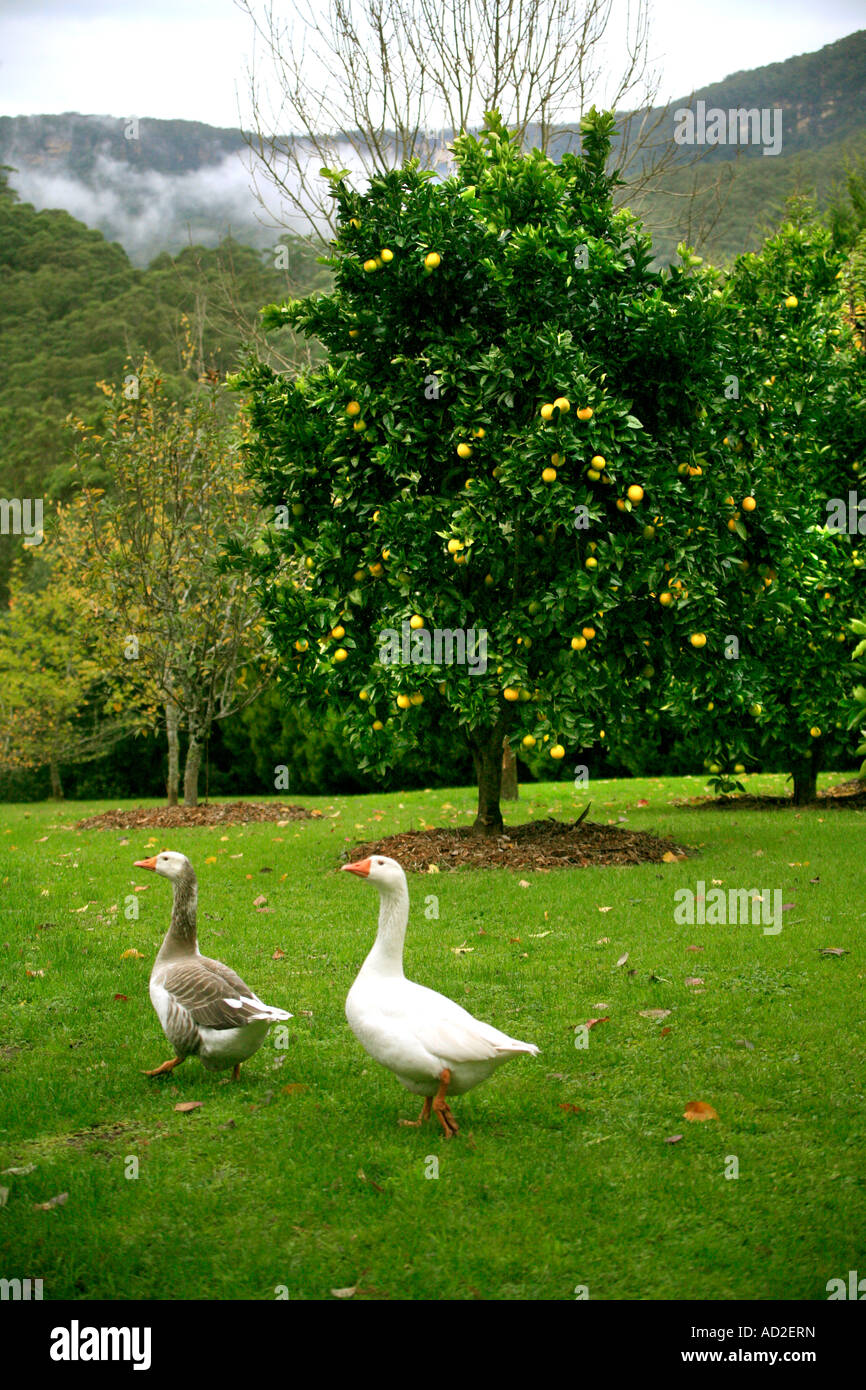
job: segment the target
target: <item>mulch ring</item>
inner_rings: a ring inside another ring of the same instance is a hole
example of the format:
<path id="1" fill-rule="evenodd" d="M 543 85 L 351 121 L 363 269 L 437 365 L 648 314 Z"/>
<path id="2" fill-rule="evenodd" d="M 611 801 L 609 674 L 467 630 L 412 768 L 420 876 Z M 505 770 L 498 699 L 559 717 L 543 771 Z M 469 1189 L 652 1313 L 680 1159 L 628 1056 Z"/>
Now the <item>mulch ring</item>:
<path id="1" fill-rule="evenodd" d="M 795 806 L 792 795 L 765 795 L 735 794 L 713 798 L 696 797 L 678 800 L 673 804 L 687 806 L 693 809 L 732 810 L 765 810 Z M 825 809 L 854 809 L 866 806 L 866 783 L 857 777 L 818 792 L 818 801 L 809 804 Z M 801 811 L 807 807 L 800 806 Z"/>
<path id="2" fill-rule="evenodd" d="M 455 872 L 465 868 L 503 868 L 546 872 L 553 868 L 574 866 L 621 865 L 668 862 L 688 855 L 686 849 L 652 834 L 594 823 L 564 823 L 549 819 L 512 827 L 498 836 L 486 837 L 475 835 L 469 828 L 411 831 L 356 845 L 350 854 L 353 862 L 379 853 L 395 859 L 408 871 L 429 872 L 431 864 L 440 870 Z"/>
<path id="3" fill-rule="evenodd" d="M 322 812 L 298 806 L 269 803 L 250 803 L 239 801 L 231 803 L 212 803 L 195 807 L 182 806 L 149 808 L 137 807 L 104 812 L 77 822 L 76 829 L 130 829 L 151 827 L 168 828 L 227 825 L 260 822 L 284 822 L 322 817 Z"/>

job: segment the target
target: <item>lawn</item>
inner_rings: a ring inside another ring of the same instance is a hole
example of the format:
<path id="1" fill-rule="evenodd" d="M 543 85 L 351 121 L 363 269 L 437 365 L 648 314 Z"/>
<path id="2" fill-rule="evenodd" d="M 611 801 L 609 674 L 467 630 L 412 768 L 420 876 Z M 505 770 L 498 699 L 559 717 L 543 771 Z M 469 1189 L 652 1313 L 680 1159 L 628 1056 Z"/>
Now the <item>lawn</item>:
<path id="1" fill-rule="evenodd" d="M 42 1278 L 46 1299 L 325 1298 L 354 1287 L 356 1299 L 572 1299 L 583 1285 L 592 1299 L 826 1299 L 826 1281 L 863 1266 L 866 1012 L 863 1006 L 864 816 L 859 810 L 706 811 L 674 803 L 704 790 L 698 778 L 594 783 L 592 817 L 672 836 L 696 855 L 671 864 L 519 874 L 506 871 L 412 874 L 406 974 L 450 995 L 479 1016 L 542 1049 L 505 1065 L 488 1084 L 454 1101 L 459 1138 L 398 1126 L 420 1103 L 363 1053 L 344 1021 L 343 1000 L 374 935 L 379 900 L 373 888 L 334 870 L 355 842 L 426 824 L 469 823 L 470 789 L 297 800 L 323 812 L 320 820 L 165 832 L 75 831 L 74 821 L 116 803 L 4 807 L 0 846 L 0 1169 L 27 1169 L 1 1177 L 0 1277 Z M 141 1073 L 170 1055 L 147 996 L 148 973 L 169 917 L 172 885 L 131 865 L 161 847 L 187 853 L 198 873 L 201 950 L 228 961 L 266 1000 L 295 1014 L 230 1084 L 192 1059 L 170 1076 L 149 1082 Z M 751 926 L 676 925 L 674 891 L 716 879 L 727 888 L 780 888 L 786 905 L 779 935 Z M 577 813 L 570 784 L 526 786 L 510 820 Z M 707 1101 L 719 1119 L 692 1124 L 682 1114 L 689 1101 Z M 781 791 L 783 778 L 751 777 L 749 791 Z M 586 1048 L 575 1047 L 575 1027 L 594 1017 Z M 137 921 L 123 915 L 130 897 L 141 908 Z M 68 1200 L 46 1211 L 37 1206 L 64 1192 Z M 203 1102 L 188 1114 L 174 1110 L 181 1101 Z M 253 907 L 263 893 L 272 912 Z"/>

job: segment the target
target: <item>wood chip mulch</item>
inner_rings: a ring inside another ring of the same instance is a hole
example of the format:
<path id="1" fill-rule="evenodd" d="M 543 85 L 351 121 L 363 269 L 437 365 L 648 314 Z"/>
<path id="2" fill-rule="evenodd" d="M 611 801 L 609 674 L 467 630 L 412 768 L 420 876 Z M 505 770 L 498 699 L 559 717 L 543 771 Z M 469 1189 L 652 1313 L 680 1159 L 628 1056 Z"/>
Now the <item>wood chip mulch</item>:
<path id="1" fill-rule="evenodd" d="M 665 854 L 685 858 L 689 850 L 649 833 L 589 822 L 564 823 L 549 819 L 513 827 L 494 837 L 477 836 L 468 828 L 411 831 L 356 845 L 349 855 L 353 862 L 378 853 L 394 858 L 408 871 L 429 872 L 431 864 L 443 872 L 469 868 L 503 868 L 546 872 L 553 868 L 628 865 L 663 862 Z"/>
<path id="2" fill-rule="evenodd" d="M 171 828 L 301 820 L 322 817 L 322 812 L 298 806 L 269 803 L 250 803 L 239 801 L 231 803 L 211 803 L 196 807 L 183 806 L 148 808 L 143 807 L 125 808 L 104 812 L 77 822 L 76 829 L 127 829 L 152 827 Z"/>
<path id="3" fill-rule="evenodd" d="M 676 800 L 674 804 L 688 806 L 693 809 L 728 810 L 768 810 L 776 808 L 792 808 L 795 804 L 791 795 L 768 795 L 734 794 L 715 798 L 698 797 Z M 818 801 L 809 804 L 825 809 L 855 809 L 866 806 L 866 784 L 863 780 L 856 778 L 818 792 Z M 808 809 L 808 805 L 797 808 Z"/>

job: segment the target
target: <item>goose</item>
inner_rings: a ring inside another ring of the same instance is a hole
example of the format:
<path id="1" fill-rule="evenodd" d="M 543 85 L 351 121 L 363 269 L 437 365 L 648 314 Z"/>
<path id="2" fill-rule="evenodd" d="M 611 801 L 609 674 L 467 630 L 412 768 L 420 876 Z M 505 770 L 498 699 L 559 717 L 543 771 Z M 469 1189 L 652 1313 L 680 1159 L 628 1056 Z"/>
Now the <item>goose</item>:
<path id="1" fill-rule="evenodd" d="M 539 1054 L 536 1045 L 518 1040 L 481 1021 L 444 995 L 406 979 L 403 968 L 403 950 L 409 910 L 409 896 L 405 872 L 396 860 L 378 855 L 340 866 L 344 870 L 376 886 L 381 896 L 377 938 L 346 998 L 346 1015 L 350 1028 L 370 1056 L 394 1072 L 405 1088 L 426 1098 L 418 1121 L 403 1120 L 399 1123 L 419 1127 L 435 1111 L 448 1140 L 459 1132 L 446 1096 L 461 1095 L 486 1079 L 503 1063 L 519 1053 Z"/>
<path id="2" fill-rule="evenodd" d="M 272 1023 L 293 1017 L 289 1012 L 264 1004 L 235 972 L 221 962 L 200 955 L 196 929 L 197 879 L 189 859 L 181 853 L 165 850 L 151 858 L 134 862 L 137 868 L 151 870 L 172 881 L 174 888 L 171 922 L 150 975 L 149 994 L 166 1037 L 175 1051 L 174 1057 L 144 1074 L 151 1077 L 166 1074 L 182 1063 L 188 1055 L 197 1055 L 205 1068 L 213 1071 L 233 1067 L 232 1080 L 239 1080 L 240 1065 L 260 1048 Z"/>

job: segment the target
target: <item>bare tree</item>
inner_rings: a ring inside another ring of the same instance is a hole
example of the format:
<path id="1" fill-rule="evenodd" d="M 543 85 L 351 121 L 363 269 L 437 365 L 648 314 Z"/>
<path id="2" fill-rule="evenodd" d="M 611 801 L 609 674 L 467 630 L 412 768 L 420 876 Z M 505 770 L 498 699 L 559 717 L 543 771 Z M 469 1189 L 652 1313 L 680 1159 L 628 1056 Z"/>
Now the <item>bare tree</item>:
<path id="1" fill-rule="evenodd" d="M 248 75 L 253 132 L 248 137 L 253 182 L 261 207 L 268 209 L 261 176 L 275 188 L 283 206 L 276 220 L 325 243 L 331 239 L 334 207 L 319 169 L 346 166 L 361 182 L 417 157 L 430 168 L 448 161 L 447 139 L 482 122 L 485 111 L 498 109 L 507 127 L 525 144 L 560 153 L 577 139 L 580 119 L 592 104 L 631 109 L 619 122 L 615 158 L 625 180 L 624 198 L 658 181 L 665 170 L 684 162 L 672 139 L 669 108 L 656 105 L 660 77 L 649 65 L 649 0 L 631 0 L 621 8 L 609 0 L 433 0 L 331 0 L 319 10 L 311 0 L 291 0 L 288 20 L 276 14 L 272 2 L 259 14 L 254 0 L 237 0 L 253 22 L 255 38 L 263 45 L 273 80 L 266 82 L 254 56 Z M 611 74 L 609 54 L 612 47 L 623 56 L 620 73 Z"/>

